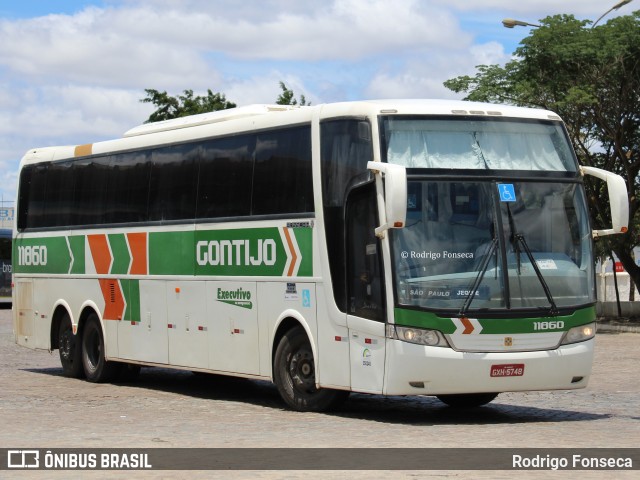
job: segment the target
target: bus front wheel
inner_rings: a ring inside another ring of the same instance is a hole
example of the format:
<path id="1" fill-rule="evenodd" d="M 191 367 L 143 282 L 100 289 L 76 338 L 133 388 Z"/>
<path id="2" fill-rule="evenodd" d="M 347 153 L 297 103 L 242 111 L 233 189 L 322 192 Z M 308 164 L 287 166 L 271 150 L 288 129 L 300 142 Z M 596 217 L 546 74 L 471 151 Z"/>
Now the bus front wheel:
<path id="1" fill-rule="evenodd" d="M 305 330 L 301 327 L 295 327 L 287 332 L 281 339 L 276 350 L 274 362 L 274 381 L 281 396 L 288 406 L 299 411 L 324 411 L 334 408 L 347 398 L 349 392 L 327 389 L 320 389 L 316 387 L 314 358 L 312 349 Z"/>
<path id="2" fill-rule="evenodd" d="M 98 383 L 106 382 L 114 378 L 118 372 L 119 364 L 112 362 L 107 362 L 105 358 L 105 345 L 100 322 L 96 314 L 92 312 L 87 319 L 83 329 L 82 342 L 82 363 L 86 379 L 91 382 Z"/>
<path id="3" fill-rule="evenodd" d="M 81 378 L 84 374 L 82 359 L 81 340 L 79 335 L 74 335 L 69 315 L 66 313 L 60 322 L 58 332 L 58 347 L 60 359 L 63 370 L 63 374 L 68 377 L 75 378 Z"/>

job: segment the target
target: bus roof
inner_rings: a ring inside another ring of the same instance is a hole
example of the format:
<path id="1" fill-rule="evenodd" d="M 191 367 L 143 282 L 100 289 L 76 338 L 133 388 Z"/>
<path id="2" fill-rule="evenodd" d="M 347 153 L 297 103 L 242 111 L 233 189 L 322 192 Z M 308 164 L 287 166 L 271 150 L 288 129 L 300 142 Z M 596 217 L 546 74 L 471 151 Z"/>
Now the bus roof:
<path id="1" fill-rule="evenodd" d="M 128 130 L 123 136 L 130 137 L 196 126 L 217 123 L 235 119 L 238 119 L 267 114 L 271 112 L 280 112 L 289 110 L 296 107 L 281 105 L 250 105 L 246 106 L 183 117 L 162 121 L 150 123 L 146 123 Z"/>
<path id="2" fill-rule="evenodd" d="M 374 117 L 380 115 L 435 115 L 501 117 L 549 120 L 561 121 L 560 117 L 548 110 L 455 100 L 402 99 L 404 100 L 374 100 L 321 104 L 312 106 L 266 105 L 251 105 L 140 125 L 125 132 L 122 138 L 81 145 L 38 148 L 28 151 L 23 158 L 21 164 L 64 159 L 182 142 L 194 139 L 226 135 L 259 129 L 265 129 L 290 124 L 298 124 L 309 122 L 313 118 L 325 119 L 335 117 L 360 116 Z"/>

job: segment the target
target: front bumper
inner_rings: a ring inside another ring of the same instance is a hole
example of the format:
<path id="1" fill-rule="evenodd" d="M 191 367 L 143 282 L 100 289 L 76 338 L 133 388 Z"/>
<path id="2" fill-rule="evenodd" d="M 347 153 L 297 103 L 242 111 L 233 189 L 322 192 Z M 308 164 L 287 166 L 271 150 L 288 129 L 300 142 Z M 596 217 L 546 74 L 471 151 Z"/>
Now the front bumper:
<path id="1" fill-rule="evenodd" d="M 389 395 L 428 395 L 517 391 L 578 389 L 586 387 L 591 372 L 593 360 L 594 339 L 545 351 L 480 353 L 470 352 L 458 352 L 448 348 L 422 346 L 388 338 L 384 386 L 383 393 Z M 524 365 L 523 375 L 505 377 L 491 376 L 492 365 Z"/>

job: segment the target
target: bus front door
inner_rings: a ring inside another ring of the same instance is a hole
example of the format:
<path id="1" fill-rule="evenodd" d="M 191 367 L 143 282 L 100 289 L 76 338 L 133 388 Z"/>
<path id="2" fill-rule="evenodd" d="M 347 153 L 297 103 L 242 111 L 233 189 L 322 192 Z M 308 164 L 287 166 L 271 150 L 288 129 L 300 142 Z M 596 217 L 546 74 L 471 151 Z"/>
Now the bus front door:
<path id="1" fill-rule="evenodd" d="M 371 393 L 382 393 L 385 361 L 385 345 L 384 284 L 382 272 L 382 253 L 379 239 L 375 235 L 375 230 L 378 220 L 374 184 L 370 183 L 352 190 L 349 195 L 346 211 L 347 305 L 347 320 L 350 336 L 350 351 L 351 385 L 354 390 Z"/>

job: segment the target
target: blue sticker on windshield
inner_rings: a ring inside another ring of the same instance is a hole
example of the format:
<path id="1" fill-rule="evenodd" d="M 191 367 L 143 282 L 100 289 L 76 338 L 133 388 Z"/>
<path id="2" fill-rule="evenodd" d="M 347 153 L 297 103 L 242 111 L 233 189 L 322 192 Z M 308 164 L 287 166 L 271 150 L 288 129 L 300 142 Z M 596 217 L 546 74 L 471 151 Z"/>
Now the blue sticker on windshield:
<path id="1" fill-rule="evenodd" d="M 503 202 L 516 202 L 516 197 L 515 192 L 513 184 L 497 184 L 500 196 L 500 200 Z"/>

